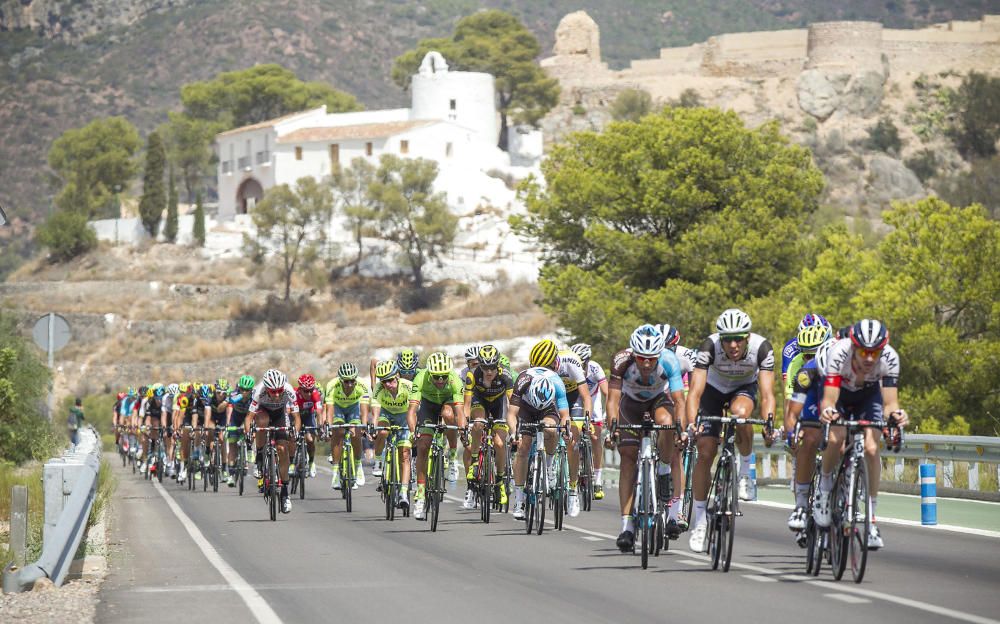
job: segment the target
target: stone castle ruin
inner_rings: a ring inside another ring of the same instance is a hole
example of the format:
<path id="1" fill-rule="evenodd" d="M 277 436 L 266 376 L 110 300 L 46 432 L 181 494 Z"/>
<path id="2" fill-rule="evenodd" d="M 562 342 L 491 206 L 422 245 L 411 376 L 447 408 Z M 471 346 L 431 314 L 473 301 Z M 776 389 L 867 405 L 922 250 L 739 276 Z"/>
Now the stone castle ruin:
<path id="1" fill-rule="evenodd" d="M 727 107 L 748 114 L 760 101 L 760 94 L 750 93 L 740 85 L 748 81 L 794 83 L 801 110 L 823 121 L 838 111 L 869 116 L 879 110 L 881 92 L 890 76 L 925 73 L 980 71 L 994 73 L 1000 70 L 1000 15 L 988 15 L 977 21 L 954 21 L 917 30 L 886 29 L 874 22 L 817 22 L 804 29 L 726 34 L 709 38 L 706 42 L 683 47 L 661 49 L 659 58 L 630 61 L 630 67 L 615 72 L 601 61 L 598 25 L 583 10 L 564 16 L 557 29 L 553 56 L 540 62 L 547 73 L 560 81 L 566 96 L 583 105 L 581 99 L 596 91 L 612 92 L 631 87 L 646 89 L 657 100 L 676 98 L 684 89 L 727 91 L 731 97 Z"/>

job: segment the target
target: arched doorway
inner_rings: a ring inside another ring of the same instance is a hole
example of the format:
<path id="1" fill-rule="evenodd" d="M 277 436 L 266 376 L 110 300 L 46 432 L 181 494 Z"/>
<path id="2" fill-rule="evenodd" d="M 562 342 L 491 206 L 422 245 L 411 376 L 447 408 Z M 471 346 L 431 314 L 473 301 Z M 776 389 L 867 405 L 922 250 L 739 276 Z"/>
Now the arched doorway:
<path id="1" fill-rule="evenodd" d="M 248 214 L 262 198 L 264 193 L 260 183 L 253 178 L 248 178 L 241 183 L 237 190 L 236 207 L 237 214 Z"/>

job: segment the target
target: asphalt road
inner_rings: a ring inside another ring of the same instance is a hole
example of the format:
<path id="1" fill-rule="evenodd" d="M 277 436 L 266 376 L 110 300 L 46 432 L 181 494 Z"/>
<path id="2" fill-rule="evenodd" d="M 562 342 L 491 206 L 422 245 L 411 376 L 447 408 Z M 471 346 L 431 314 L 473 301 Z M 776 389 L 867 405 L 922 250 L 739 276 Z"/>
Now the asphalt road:
<path id="1" fill-rule="evenodd" d="M 637 556 L 620 554 L 613 544 L 620 522 L 615 489 L 590 512 L 566 520 L 566 531 L 529 535 L 505 513 L 484 526 L 477 511 L 462 510 L 458 491 L 444 506 L 437 534 L 413 518 L 385 521 L 373 480 L 355 493 L 354 512 L 346 513 L 340 493 L 330 490 L 327 472 L 308 482 L 306 501 L 295 498 L 292 512 L 271 523 L 261 496 L 254 493 L 239 497 L 234 490 L 187 492 L 171 482 L 157 487 L 119 469 L 119 486 L 110 537 L 116 546 L 98 608 L 98 622 L 169 621 L 254 622 L 370 621 L 403 616 L 408 621 L 446 623 L 532 621 L 559 622 L 658 621 L 697 617 L 702 621 L 805 621 L 811 624 L 869 621 L 904 623 L 962 621 L 1000 624 L 1000 539 L 891 525 L 881 527 L 887 548 L 870 555 L 865 583 L 835 582 L 826 569 L 817 580 L 803 575 L 804 557 L 784 525 L 788 511 L 747 504 L 738 522 L 733 567 L 729 574 L 710 570 L 706 556 L 689 552 L 686 534 L 644 571 Z"/>

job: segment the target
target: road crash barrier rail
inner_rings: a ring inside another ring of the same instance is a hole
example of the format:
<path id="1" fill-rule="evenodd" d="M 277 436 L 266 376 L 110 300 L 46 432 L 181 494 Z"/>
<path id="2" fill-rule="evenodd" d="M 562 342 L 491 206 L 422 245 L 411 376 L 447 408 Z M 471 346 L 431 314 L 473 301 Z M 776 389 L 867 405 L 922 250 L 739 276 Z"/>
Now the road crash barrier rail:
<path id="1" fill-rule="evenodd" d="M 48 577 L 57 587 L 63 583 L 86 531 L 88 519 L 96 496 L 101 450 L 101 440 L 95 429 L 89 427 L 78 431 L 79 443 L 56 458 L 49 460 L 44 466 L 44 519 L 42 552 L 38 560 L 19 569 L 12 564 L 3 570 L 2 584 L 4 593 L 20 592 L 31 588 L 37 580 Z"/>

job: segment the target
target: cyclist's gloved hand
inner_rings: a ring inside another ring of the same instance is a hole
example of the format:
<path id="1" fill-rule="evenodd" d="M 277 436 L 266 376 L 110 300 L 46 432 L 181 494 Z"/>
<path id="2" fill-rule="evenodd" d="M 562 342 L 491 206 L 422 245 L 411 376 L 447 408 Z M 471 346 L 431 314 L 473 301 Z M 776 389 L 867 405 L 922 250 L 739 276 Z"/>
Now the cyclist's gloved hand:
<path id="1" fill-rule="evenodd" d="M 826 407 L 822 412 L 820 418 L 822 422 L 827 423 L 831 423 L 839 418 L 839 414 L 834 407 Z"/>
<path id="2" fill-rule="evenodd" d="M 785 432 L 785 444 L 786 448 L 792 451 L 796 451 L 798 439 L 797 441 L 796 431 L 793 428 L 793 430 Z"/>
<path id="3" fill-rule="evenodd" d="M 894 420 L 896 425 L 900 427 L 904 427 L 908 424 L 909 420 L 908 414 L 904 409 L 900 408 L 889 415 Z"/>

